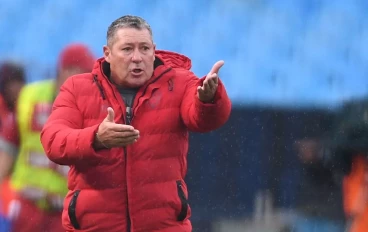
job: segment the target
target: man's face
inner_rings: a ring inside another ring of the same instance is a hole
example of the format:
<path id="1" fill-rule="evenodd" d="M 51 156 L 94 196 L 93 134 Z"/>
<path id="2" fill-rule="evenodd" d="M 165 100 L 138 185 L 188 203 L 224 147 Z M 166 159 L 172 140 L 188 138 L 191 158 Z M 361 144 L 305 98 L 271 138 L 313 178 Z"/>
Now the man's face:
<path id="1" fill-rule="evenodd" d="M 19 93 L 21 89 L 24 85 L 25 83 L 21 81 L 12 81 L 10 82 L 9 82 L 5 89 L 4 97 L 5 99 L 9 104 L 14 105 L 18 97 Z"/>
<path id="2" fill-rule="evenodd" d="M 155 46 L 153 43 L 152 38 L 148 30 L 146 29 L 139 30 L 134 28 L 119 28 L 117 31 L 112 41 L 108 46 L 104 46 L 104 53 L 105 59 L 110 65 L 112 79 L 117 85 L 130 88 L 137 88 L 143 86 L 152 76 L 154 70 L 153 65 L 155 58 Z"/>

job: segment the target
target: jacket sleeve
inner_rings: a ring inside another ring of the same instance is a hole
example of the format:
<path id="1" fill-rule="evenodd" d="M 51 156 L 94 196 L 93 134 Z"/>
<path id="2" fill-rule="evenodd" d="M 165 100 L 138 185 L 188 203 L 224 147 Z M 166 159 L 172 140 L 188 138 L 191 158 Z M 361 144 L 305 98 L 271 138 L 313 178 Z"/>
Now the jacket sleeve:
<path id="1" fill-rule="evenodd" d="M 181 116 L 184 123 L 190 131 L 203 133 L 211 131 L 217 129 L 226 123 L 230 115 L 231 111 L 231 102 L 227 94 L 223 84 L 220 79 L 217 90 L 213 103 L 204 103 L 200 101 L 197 95 L 197 87 L 202 85 L 205 77 L 200 79 L 195 76 L 192 72 L 189 72 L 189 79 L 187 83 L 186 88 L 182 102 L 181 109 Z"/>
<path id="2" fill-rule="evenodd" d="M 99 125 L 83 128 L 83 118 L 82 114 L 78 108 L 76 103 L 75 94 L 77 90 L 74 90 L 73 77 L 70 77 L 61 88 L 59 93 L 54 103 L 52 112 L 41 132 L 41 142 L 44 148 L 45 152 L 49 159 L 58 164 L 65 165 L 74 165 L 87 159 L 96 158 L 99 156 L 92 147 L 92 144 Z"/>

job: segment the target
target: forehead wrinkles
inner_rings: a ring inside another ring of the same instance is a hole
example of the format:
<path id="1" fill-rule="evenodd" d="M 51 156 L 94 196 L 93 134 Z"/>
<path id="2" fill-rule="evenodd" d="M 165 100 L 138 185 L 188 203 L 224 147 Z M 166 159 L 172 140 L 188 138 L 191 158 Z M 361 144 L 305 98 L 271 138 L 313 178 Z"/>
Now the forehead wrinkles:
<path id="1" fill-rule="evenodd" d="M 136 44 L 145 43 L 149 44 L 153 42 L 148 38 L 140 36 L 134 36 L 126 35 L 128 36 L 123 36 L 118 40 L 122 43 L 129 43 Z"/>
<path id="2" fill-rule="evenodd" d="M 128 43 L 146 43 L 151 44 L 153 43 L 152 38 L 148 31 L 143 29 L 141 30 L 132 29 L 128 28 L 123 28 L 119 30 L 118 30 L 113 39 L 114 42 L 118 42 L 119 44 Z"/>

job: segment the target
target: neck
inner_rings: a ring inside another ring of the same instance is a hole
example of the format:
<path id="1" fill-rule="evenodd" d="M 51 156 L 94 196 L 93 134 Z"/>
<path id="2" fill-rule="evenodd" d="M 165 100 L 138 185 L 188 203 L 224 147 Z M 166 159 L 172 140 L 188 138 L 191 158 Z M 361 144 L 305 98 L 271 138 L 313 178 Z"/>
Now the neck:
<path id="1" fill-rule="evenodd" d="M 134 88 L 127 86 L 123 84 L 119 84 L 115 82 L 113 77 L 112 76 L 111 74 L 108 78 L 110 82 L 114 85 L 119 89 L 137 89 L 139 88 Z"/>

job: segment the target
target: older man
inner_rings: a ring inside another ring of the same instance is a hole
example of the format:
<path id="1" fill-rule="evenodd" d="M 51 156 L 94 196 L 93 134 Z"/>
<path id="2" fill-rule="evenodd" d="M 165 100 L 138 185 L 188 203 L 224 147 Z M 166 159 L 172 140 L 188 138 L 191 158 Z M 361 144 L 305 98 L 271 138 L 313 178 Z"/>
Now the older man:
<path id="1" fill-rule="evenodd" d="M 73 76 L 64 83 L 54 105 L 53 111 L 41 134 L 41 140 L 47 155 L 54 162 L 72 167 L 69 173 L 69 192 L 64 202 L 63 225 L 67 231 L 109 232 L 120 231 L 142 232 L 155 231 L 169 232 L 192 231 L 189 219 L 191 212 L 188 202 L 188 192 L 184 180 L 187 170 L 188 131 L 207 132 L 218 128 L 226 122 L 230 114 L 231 104 L 224 87 L 217 74 L 224 62 L 220 61 L 215 64 L 206 77 L 199 79 L 190 71 L 191 61 L 185 56 L 171 52 L 155 50 L 151 28 L 144 19 L 136 16 L 124 16 L 114 21 L 109 27 L 107 33 L 107 45 L 103 47 L 104 57 L 96 62 L 92 73 Z"/>

